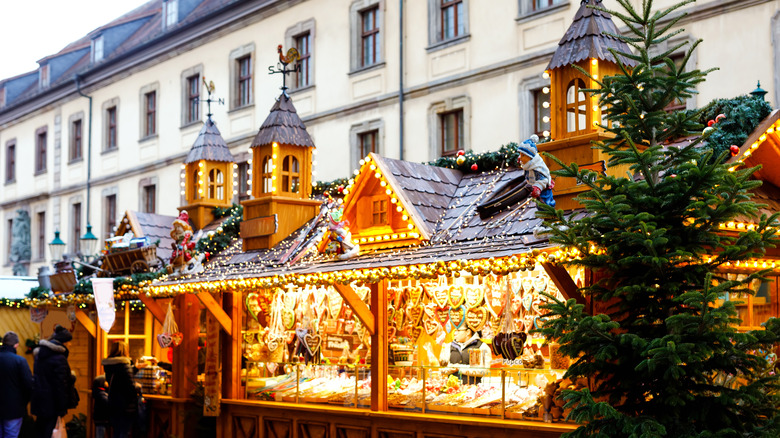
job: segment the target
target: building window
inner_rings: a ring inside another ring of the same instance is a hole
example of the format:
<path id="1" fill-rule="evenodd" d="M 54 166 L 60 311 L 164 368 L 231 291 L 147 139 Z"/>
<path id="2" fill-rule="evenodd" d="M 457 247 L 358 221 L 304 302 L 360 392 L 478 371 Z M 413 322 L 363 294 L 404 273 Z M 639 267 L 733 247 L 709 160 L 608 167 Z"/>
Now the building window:
<path id="1" fill-rule="evenodd" d="M 165 24 L 167 28 L 176 24 L 178 20 L 178 0 L 169 0 L 164 2 L 165 18 Z"/>
<path id="2" fill-rule="evenodd" d="M 187 78 L 187 102 L 186 123 L 192 123 L 200 120 L 200 74 L 196 74 Z"/>
<path id="3" fill-rule="evenodd" d="M 47 130 L 44 126 L 44 128 L 39 128 L 36 133 L 36 144 L 35 167 L 35 173 L 38 174 L 45 173 L 47 169 Z"/>
<path id="4" fill-rule="evenodd" d="M 46 256 L 45 252 L 46 248 L 46 227 L 45 212 L 37 212 L 37 230 L 38 234 L 37 245 L 37 254 L 39 259 L 43 260 Z"/>
<path id="5" fill-rule="evenodd" d="M 156 91 L 152 91 L 144 94 L 144 106 L 145 110 L 144 125 L 144 137 L 154 136 L 157 133 L 156 128 Z"/>
<path id="6" fill-rule="evenodd" d="M 536 11 L 548 8 L 555 5 L 559 4 L 568 3 L 568 0 L 524 0 L 531 4 L 531 11 Z"/>
<path id="7" fill-rule="evenodd" d="M 252 75 L 251 54 L 237 59 L 238 75 L 237 87 L 238 91 L 236 105 L 237 107 L 241 107 L 249 105 L 252 103 Z"/>
<path id="8" fill-rule="evenodd" d="M 271 156 L 264 156 L 262 164 L 262 193 L 273 193 L 273 161 Z"/>
<path id="9" fill-rule="evenodd" d="M 105 236 L 107 238 L 113 237 L 117 219 L 117 211 L 116 194 L 105 196 L 104 208 L 105 216 L 104 222 Z"/>
<path id="10" fill-rule="evenodd" d="M 142 191 L 142 209 L 144 213 L 156 213 L 156 185 L 152 184 L 143 186 Z"/>
<path id="11" fill-rule="evenodd" d="M 106 127 L 105 150 L 113 150 L 117 148 L 117 106 L 112 106 L 107 108 L 105 112 L 106 122 Z"/>
<path id="12" fill-rule="evenodd" d="M 200 177 L 200 173 L 199 169 L 195 169 L 192 173 L 192 179 L 193 183 L 191 186 L 191 194 L 190 198 L 193 200 L 197 200 L 202 198 L 203 189 L 202 186 L 202 182 Z"/>
<path id="13" fill-rule="evenodd" d="M 544 93 L 542 89 L 536 89 L 531 91 L 533 98 L 533 115 L 534 113 L 533 129 L 534 133 L 543 138 L 549 135 L 551 110 L 550 109 L 550 97 L 549 93 Z"/>
<path id="14" fill-rule="evenodd" d="M 93 40 L 93 62 L 98 62 L 102 60 L 104 56 L 104 43 L 103 38 L 104 37 L 100 36 Z"/>
<path id="15" fill-rule="evenodd" d="M 72 230 L 71 238 L 72 252 L 76 255 L 80 250 L 80 239 L 82 235 L 81 220 L 82 213 L 81 208 L 81 203 L 73 203 L 72 206 L 71 220 Z"/>
<path id="16" fill-rule="evenodd" d="M 352 125 L 350 129 L 350 156 L 352 167 L 360 167 L 359 161 L 364 158 L 371 152 L 379 154 L 383 154 L 382 142 L 384 130 L 384 124 L 381 118 Z"/>
<path id="17" fill-rule="evenodd" d="M 83 138 L 82 119 L 78 119 L 71 122 L 71 130 L 69 156 L 69 161 L 74 161 L 82 159 L 82 136 Z"/>
<path id="18" fill-rule="evenodd" d="M 448 156 L 456 154 L 458 150 L 463 148 L 463 110 L 456 110 L 449 112 L 439 114 L 441 131 L 440 135 L 441 141 L 441 156 Z"/>
<path id="19" fill-rule="evenodd" d="M 375 129 L 367 132 L 361 133 L 358 135 L 359 141 L 359 157 L 366 157 L 370 153 L 378 153 L 377 144 L 379 131 Z"/>
<path id="20" fill-rule="evenodd" d="M 208 182 L 208 198 L 213 199 L 223 200 L 225 198 L 224 193 L 224 176 L 222 171 L 218 169 L 212 169 L 209 171 Z"/>
<path id="21" fill-rule="evenodd" d="M 449 40 L 465 34 L 465 20 L 464 5 L 462 0 L 441 0 L 441 20 L 442 24 L 441 33 L 441 40 Z"/>
<path id="22" fill-rule="evenodd" d="M 15 140 L 11 140 L 6 143 L 5 166 L 5 183 L 15 182 Z"/>
<path id="23" fill-rule="evenodd" d="M 39 84 L 40 88 L 48 88 L 50 83 L 50 78 L 49 74 L 50 66 L 47 64 L 40 67 L 39 72 Z"/>
<path id="24" fill-rule="evenodd" d="M 365 67 L 377 63 L 379 47 L 379 25 L 378 21 L 379 7 L 377 6 L 361 12 L 362 29 L 361 40 L 361 66 Z"/>
<path id="25" fill-rule="evenodd" d="M 248 162 L 243 162 L 238 164 L 237 171 L 237 177 L 238 185 L 237 183 L 238 197 L 239 201 L 247 199 L 251 196 L 250 180 L 250 176 L 249 172 L 250 166 Z"/>
<path id="26" fill-rule="evenodd" d="M 575 78 L 567 85 L 566 102 L 567 132 L 579 132 L 587 129 L 587 102 L 588 98 L 586 93 L 581 90 L 585 89 L 585 82 L 580 78 Z"/>
<path id="27" fill-rule="evenodd" d="M 282 175 L 282 191 L 290 193 L 299 193 L 300 183 L 300 172 L 298 159 L 291 155 L 289 155 L 284 157 L 281 175 Z"/>
<path id="28" fill-rule="evenodd" d="M 387 199 L 381 199 L 377 200 L 372 200 L 372 226 L 376 226 L 385 225 L 388 223 L 388 204 Z"/>
<path id="29" fill-rule="evenodd" d="M 300 72 L 296 73 L 296 81 L 295 85 L 297 89 L 311 85 L 311 32 L 306 32 L 295 37 L 295 46 L 299 53 L 300 57 Z"/>

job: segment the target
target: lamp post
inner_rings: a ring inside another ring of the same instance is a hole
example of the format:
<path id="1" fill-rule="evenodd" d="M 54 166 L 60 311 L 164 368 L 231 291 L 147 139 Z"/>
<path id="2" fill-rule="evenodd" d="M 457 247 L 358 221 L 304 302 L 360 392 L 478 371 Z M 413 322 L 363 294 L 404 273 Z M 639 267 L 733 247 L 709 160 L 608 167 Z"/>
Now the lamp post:
<path id="1" fill-rule="evenodd" d="M 757 86 L 757 88 L 750 93 L 753 97 L 762 99 L 763 101 L 765 98 L 765 96 L 768 92 L 760 87 L 760 81 L 758 81 Z"/>
<path id="2" fill-rule="evenodd" d="M 59 231 L 55 231 L 55 236 L 53 240 L 49 244 L 50 251 L 53 261 L 59 261 L 62 257 L 66 246 L 65 241 L 61 240 Z"/>
<path id="3" fill-rule="evenodd" d="M 98 241 L 97 237 L 92 233 L 92 226 L 88 223 L 86 227 L 86 232 L 80 239 L 81 244 L 84 249 L 86 257 L 90 257 L 94 256 Z"/>

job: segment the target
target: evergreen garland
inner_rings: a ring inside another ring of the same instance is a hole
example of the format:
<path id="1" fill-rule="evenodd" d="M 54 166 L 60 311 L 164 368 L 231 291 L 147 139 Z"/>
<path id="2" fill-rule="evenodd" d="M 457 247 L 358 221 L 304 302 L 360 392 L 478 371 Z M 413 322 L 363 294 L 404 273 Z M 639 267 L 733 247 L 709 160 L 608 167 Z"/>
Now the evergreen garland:
<path id="1" fill-rule="evenodd" d="M 708 122 L 715 119 L 719 114 L 723 114 L 727 117 L 716 124 L 718 129 L 707 138 L 706 148 L 714 150 L 713 157 L 718 157 L 725 152 L 729 151 L 730 145 L 742 146 L 752 132 L 772 111 L 771 105 L 762 99 L 747 94 L 730 99 L 717 99 L 711 102 L 700 111 L 698 120 L 703 126 L 707 126 Z M 726 160 L 731 156 L 727 155 Z"/>
<path id="2" fill-rule="evenodd" d="M 207 258 L 222 251 L 235 239 L 239 237 L 240 231 L 240 224 L 243 219 L 243 207 L 235 204 L 228 208 L 222 208 L 216 207 L 213 211 L 215 218 L 228 217 L 215 231 L 210 231 L 200 238 L 196 244 L 195 249 L 197 252 L 206 254 Z"/>

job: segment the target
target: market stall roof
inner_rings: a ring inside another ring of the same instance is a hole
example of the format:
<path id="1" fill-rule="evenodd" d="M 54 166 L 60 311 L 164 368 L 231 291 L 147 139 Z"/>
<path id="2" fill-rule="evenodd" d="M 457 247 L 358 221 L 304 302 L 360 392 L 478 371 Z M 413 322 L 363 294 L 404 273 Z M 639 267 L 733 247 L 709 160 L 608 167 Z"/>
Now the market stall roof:
<path id="1" fill-rule="evenodd" d="M 598 59 L 617 63 L 610 49 L 626 53 L 631 53 L 630 47 L 625 43 L 617 39 L 614 35 L 621 35 L 611 18 L 611 14 L 592 8 L 601 6 L 601 0 L 583 0 L 576 14 L 572 23 L 560 41 L 559 45 L 548 66 L 547 70 L 568 66 L 587 59 Z M 620 55 L 620 60 L 624 65 L 635 66 L 636 62 Z"/>
<path id="2" fill-rule="evenodd" d="M 308 147 L 315 147 L 314 143 L 307 131 L 305 125 L 298 115 L 290 97 L 283 92 L 272 107 L 269 114 L 261 126 L 250 147 L 255 147 L 275 143 Z"/>
<path id="3" fill-rule="evenodd" d="M 202 160 L 222 162 L 234 162 L 235 160 L 214 121 L 209 117 L 204 123 L 199 133 L 184 162 L 186 164 Z"/>
<path id="4" fill-rule="evenodd" d="M 164 260 L 168 260 L 172 253 L 172 248 L 171 244 L 175 242 L 170 235 L 173 221 L 177 219 L 177 216 L 170 216 L 151 213 L 146 213 L 127 210 L 117 229 L 116 236 L 123 236 L 127 231 L 132 231 L 135 237 L 148 237 L 152 243 L 159 240 L 157 251 L 157 255 Z"/>

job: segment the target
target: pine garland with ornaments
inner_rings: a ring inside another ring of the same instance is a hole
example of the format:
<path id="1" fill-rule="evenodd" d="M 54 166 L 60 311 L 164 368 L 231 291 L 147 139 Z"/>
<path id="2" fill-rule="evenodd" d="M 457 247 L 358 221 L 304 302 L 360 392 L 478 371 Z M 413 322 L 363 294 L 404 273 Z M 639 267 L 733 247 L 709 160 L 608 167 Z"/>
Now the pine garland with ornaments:
<path id="1" fill-rule="evenodd" d="M 227 217 L 215 230 L 209 231 L 198 240 L 195 247 L 195 250 L 206 255 L 206 261 L 210 258 L 212 254 L 217 254 L 226 248 L 231 242 L 239 237 L 240 229 L 240 224 L 243 219 L 243 207 L 239 205 L 234 204 L 230 207 L 226 208 L 214 207 L 213 214 L 216 219 Z"/>
<path id="2" fill-rule="evenodd" d="M 652 0 L 642 1 L 642 9 L 635 9 L 633 0 L 616 0 L 622 11 L 607 11 L 622 21 L 629 35 L 617 37 L 634 48 L 634 53 L 619 53 L 638 62 L 632 71 L 595 80 L 601 88 L 593 90 L 611 125 L 603 128 L 615 136 L 592 145 L 610 158 L 607 167 L 624 166 L 626 170 L 613 175 L 584 170 L 546 155 L 563 167 L 553 174 L 580 180 L 589 190 L 576 197 L 588 213 L 574 218 L 540 202 L 538 216 L 546 221 L 551 242 L 581 255 L 562 264 L 590 269 L 599 280 L 579 291 L 590 300 L 591 310 L 571 299 L 564 303 L 550 296 L 549 317 L 540 332 L 560 346 L 558 351 L 576 359 L 564 377 L 573 381 L 584 378 L 591 382 L 590 388 L 563 390 L 569 417 L 581 426 L 566 437 L 780 437 L 780 377 L 773 372 L 773 352 L 780 339 L 780 320 L 771 317 L 760 330 L 737 330 L 740 316 L 732 297 L 747 297 L 771 270 L 761 269 L 739 275 L 728 273 L 730 265 L 764 256 L 766 250 L 780 244 L 778 214 L 760 217 L 757 204 L 750 199 L 750 191 L 762 183 L 750 178 L 757 168 L 731 168 L 723 162 L 729 155 L 698 147 L 702 142 L 715 136 L 730 120 L 721 110 L 668 113 L 664 110 L 671 102 L 689 98 L 708 73 L 684 67 L 697 43 L 679 46 L 687 52 L 681 67 L 667 56 L 679 47 L 655 51 L 655 43 L 670 38 L 666 31 L 686 14 L 661 22 L 692 0 L 680 2 L 663 11 L 652 11 Z M 722 233 L 719 225 L 747 217 L 755 226 L 733 233 Z M 696 136 L 691 143 L 668 147 L 668 140 Z M 713 121 L 708 127 L 700 125 L 701 116 Z"/>

